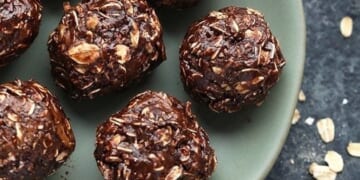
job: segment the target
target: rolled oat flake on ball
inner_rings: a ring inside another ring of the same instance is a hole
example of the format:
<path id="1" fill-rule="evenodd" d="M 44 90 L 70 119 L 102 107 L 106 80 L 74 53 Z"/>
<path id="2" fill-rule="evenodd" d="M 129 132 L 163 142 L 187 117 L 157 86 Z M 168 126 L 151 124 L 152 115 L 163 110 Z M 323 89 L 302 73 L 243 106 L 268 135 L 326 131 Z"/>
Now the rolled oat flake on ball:
<path id="1" fill-rule="evenodd" d="M 190 26 L 186 34 L 180 49 L 180 64 L 181 76 L 185 89 L 196 99 L 207 104 L 213 110 L 217 112 L 234 112 L 239 110 L 246 106 L 253 105 L 260 105 L 265 99 L 270 89 L 275 85 L 279 78 L 281 71 L 285 64 L 285 60 L 280 50 L 279 43 L 270 31 L 269 27 L 261 13 L 253 9 L 230 6 L 222 9 L 218 11 L 214 11 L 205 17 L 197 21 Z"/>
<path id="2" fill-rule="evenodd" d="M 216 158 L 214 152 L 209 143 L 208 136 L 202 127 L 199 126 L 195 116 L 191 111 L 190 102 L 182 103 L 175 98 L 164 93 L 158 92 L 146 91 L 133 98 L 125 108 L 111 116 L 108 120 L 98 126 L 96 136 L 96 149 L 94 154 L 99 168 L 101 172 L 106 180 L 138 180 L 153 179 L 166 180 L 189 179 L 208 179 L 214 171 L 216 164 Z"/>
<path id="3" fill-rule="evenodd" d="M 73 132 L 67 118 L 55 97 L 44 87 L 33 81 L 23 81 L 18 80 L 8 83 L 0 84 L 0 179 L 9 180 L 34 179 L 44 179 L 48 176 L 56 171 L 69 157 L 74 150 L 75 146 L 75 141 Z"/>
<path id="4" fill-rule="evenodd" d="M 42 7 L 39 0 L 0 0 L 0 68 L 8 64 L 13 60 L 24 52 L 31 44 L 37 35 L 39 30 L 41 18 Z"/>
<path id="5" fill-rule="evenodd" d="M 139 80 L 166 59 L 164 43 L 162 37 L 163 32 L 158 18 L 153 9 L 149 6 L 145 0 L 89 0 L 72 7 L 67 3 L 64 4 L 65 13 L 58 26 L 50 36 L 48 43 L 48 48 L 51 59 L 51 70 L 57 85 L 69 92 L 74 99 L 92 98 L 113 91 L 122 89 L 134 82 Z"/>

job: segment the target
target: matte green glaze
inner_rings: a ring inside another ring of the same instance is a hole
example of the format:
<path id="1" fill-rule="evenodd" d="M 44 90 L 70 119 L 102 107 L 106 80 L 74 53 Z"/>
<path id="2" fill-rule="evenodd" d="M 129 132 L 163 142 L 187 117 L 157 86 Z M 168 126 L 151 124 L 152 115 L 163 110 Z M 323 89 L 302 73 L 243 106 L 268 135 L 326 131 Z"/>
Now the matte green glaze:
<path id="1" fill-rule="evenodd" d="M 65 179 L 72 180 L 81 179 L 94 180 L 102 179 L 93 156 L 96 126 L 125 105 L 132 96 L 147 89 L 166 92 L 184 101 L 190 99 L 184 91 L 179 77 L 178 56 L 178 49 L 188 26 L 195 20 L 205 15 L 212 10 L 219 9 L 229 5 L 248 6 L 263 12 L 274 33 L 280 41 L 283 53 L 288 61 L 278 84 L 271 92 L 264 104 L 259 108 L 251 108 L 231 115 L 214 113 L 210 111 L 203 105 L 193 103 L 193 109 L 201 123 L 210 135 L 211 143 L 215 149 L 218 159 L 218 166 L 212 178 L 217 180 L 260 179 L 264 178 L 274 163 L 279 153 L 289 131 L 290 121 L 297 99 L 297 95 L 302 78 L 305 50 L 305 26 L 301 0 L 278 0 L 274 1 L 256 0 L 204 0 L 198 6 L 184 11 L 164 10 L 158 12 L 165 31 L 164 36 L 168 59 L 144 81 L 124 91 L 111 94 L 90 101 L 74 102 L 60 88 L 56 87 L 50 74 L 49 59 L 46 45 L 48 36 L 58 23 L 62 14 L 62 1 L 44 1 L 44 12 L 41 30 L 38 37 L 29 50 L 13 63 L 0 70 L 0 83 L 13 80 L 17 78 L 24 80 L 33 79 L 48 87 L 59 99 L 71 121 L 77 140 L 76 149 L 71 158 L 58 172 L 48 179 Z"/>

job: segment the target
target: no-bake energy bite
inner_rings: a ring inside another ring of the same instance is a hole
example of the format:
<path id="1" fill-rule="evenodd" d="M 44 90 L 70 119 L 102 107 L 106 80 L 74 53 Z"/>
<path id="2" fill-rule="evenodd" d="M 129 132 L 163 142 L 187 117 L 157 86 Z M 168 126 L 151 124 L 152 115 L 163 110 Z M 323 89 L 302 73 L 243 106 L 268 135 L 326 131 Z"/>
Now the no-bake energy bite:
<path id="1" fill-rule="evenodd" d="M 180 8 L 185 8 L 193 6 L 197 4 L 200 0 L 148 0 L 150 4 L 155 6 L 156 7 L 163 7 Z"/>
<path id="2" fill-rule="evenodd" d="M 73 7 L 65 3 L 65 13 L 56 29 L 50 36 L 48 43 L 48 48 L 51 59 L 51 69 L 57 85 L 69 92 L 73 98 L 77 99 L 90 98 L 112 91 L 122 89 L 126 87 L 130 84 L 140 79 L 166 59 L 164 44 L 162 38 L 162 28 L 154 10 L 149 6 L 145 0 L 91 0 L 91 1 L 80 3 Z"/>
<path id="3" fill-rule="evenodd" d="M 39 84 L 33 81 L 22 81 L 18 80 L 13 82 L 2 84 L 0 86 L 0 179 L 9 180 L 34 179 L 43 179 L 59 168 L 68 158 L 75 148 L 75 141 L 73 133 L 67 117 L 65 115 L 54 96 L 52 96 L 48 90 Z"/>
<path id="4" fill-rule="evenodd" d="M 206 179 L 213 173 L 216 163 L 216 158 L 213 150 L 210 146 L 208 137 L 205 131 L 198 124 L 195 116 L 191 111 L 190 103 L 182 103 L 176 99 L 164 93 L 158 92 L 146 91 L 133 98 L 126 107 L 119 112 L 113 115 L 98 127 L 96 138 L 96 149 L 94 154 L 99 168 L 101 172 L 106 180 L 125 179 L 141 180 L 150 179 L 162 179 L 166 180 L 187 179 Z"/>
<path id="5" fill-rule="evenodd" d="M 212 12 L 207 16 L 192 24 L 184 38 L 180 51 L 180 62 L 181 76 L 185 89 L 195 98 L 207 104 L 213 110 L 217 112 L 235 112 L 248 105 L 260 105 L 264 100 L 270 89 L 275 85 L 279 78 L 281 71 L 285 64 L 285 60 L 280 50 L 279 43 L 271 32 L 267 23 L 261 13 L 253 9 L 236 7 L 231 6 Z"/>
<path id="6" fill-rule="evenodd" d="M 0 67 L 5 66 L 25 51 L 30 45 L 33 41 L 37 35 L 39 30 L 41 18 L 42 7 L 40 4 L 39 0 L 1 0 L 0 3 Z"/>

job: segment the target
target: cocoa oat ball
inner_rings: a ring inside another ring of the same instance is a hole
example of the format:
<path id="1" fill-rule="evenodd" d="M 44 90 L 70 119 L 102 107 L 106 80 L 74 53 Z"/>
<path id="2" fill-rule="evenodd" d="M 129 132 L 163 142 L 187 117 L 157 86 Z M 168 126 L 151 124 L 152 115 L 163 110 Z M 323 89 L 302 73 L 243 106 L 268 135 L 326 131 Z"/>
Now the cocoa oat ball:
<path id="1" fill-rule="evenodd" d="M 146 91 L 133 98 L 126 107 L 119 112 L 113 115 L 106 121 L 99 126 L 97 130 L 95 157 L 100 170 L 106 180 L 135 179 L 133 180 L 158 179 L 172 180 L 181 179 L 207 179 L 213 173 L 216 163 L 216 158 L 213 150 L 210 146 L 208 136 L 204 130 L 199 125 L 194 114 L 191 111 L 191 105 L 189 102 L 183 103 L 173 97 L 161 92 L 156 92 Z"/>
<path id="2" fill-rule="evenodd" d="M 92 1 L 80 3 L 73 7 L 65 3 L 65 13 L 56 29 L 50 36 L 48 43 L 48 49 L 50 54 L 52 74 L 56 80 L 56 84 L 69 92 L 74 99 L 93 98 L 111 91 L 123 89 L 135 81 L 139 80 L 166 59 L 164 44 L 162 38 L 163 31 L 158 18 L 152 8 L 150 8 L 145 0 L 92 0 Z"/>
<path id="3" fill-rule="evenodd" d="M 191 7 L 197 4 L 200 0 L 148 0 L 150 4 L 156 7 L 164 7 L 177 8 L 181 9 L 184 8 Z"/>
<path id="4" fill-rule="evenodd" d="M 259 105 L 263 102 L 269 91 L 278 81 L 281 71 L 285 64 L 285 60 L 280 50 L 279 43 L 271 32 L 267 23 L 261 13 L 253 9 L 236 7 L 231 6 L 220 10 L 211 12 L 210 14 L 191 25 L 187 32 L 180 49 L 180 61 L 181 77 L 185 88 L 194 98 L 207 104 L 213 110 L 217 112 L 234 112 L 239 110 L 245 106 L 254 105 Z"/>
<path id="5" fill-rule="evenodd" d="M 43 179 L 59 168 L 68 158 L 73 151 L 75 146 L 75 139 L 68 119 L 65 115 L 54 96 L 45 88 L 39 84 L 33 81 L 22 81 L 18 80 L 13 82 L 2 84 L 0 86 L 0 179 L 9 180 L 34 179 Z"/>
<path id="6" fill-rule="evenodd" d="M 5 66 L 25 51 L 30 45 L 38 34 L 40 24 L 42 8 L 40 4 L 39 0 L 0 0 L 0 67 Z"/>

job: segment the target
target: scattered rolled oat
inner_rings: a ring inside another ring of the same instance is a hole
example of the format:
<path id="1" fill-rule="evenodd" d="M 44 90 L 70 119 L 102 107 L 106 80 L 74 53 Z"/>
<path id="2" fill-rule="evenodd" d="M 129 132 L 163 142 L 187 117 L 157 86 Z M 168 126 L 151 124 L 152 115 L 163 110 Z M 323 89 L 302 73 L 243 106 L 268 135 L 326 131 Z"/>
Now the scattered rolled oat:
<path id="1" fill-rule="evenodd" d="M 342 34 L 345 38 L 349 38 L 352 34 L 353 28 L 353 21 L 351 17 L 347 16 L 343 17 L 340 23 L 340 30 Z"/>
<path id="2" fill-rule="evenodd" d="M 325 156 L 325 163 L 326 161 L 328 165 L 331 170 L 337 173 L 341 172 L 343 170 L 344 164 L 342 156 L 338 153 L 334 151 L 328 151 L 326 155 Z"/>
<path id="3" fill-rule="evenodd" d="M 337 175 L 336 173 L 331 170 L 328 166 L 319 165 L 316 163 L 312 163 L 309 168 L 309 173 L 317 180 L 335 180 Z"/>
<path id="4" fill-rule="evenodd" d="M 300 119 L 301 117 L 300 113 L 298 109 L 295 109 L 292 119 L 292 123 L 293 125 L 297 123 Z"/>
<path id="5" fill-rule="evenodd" d="M 335 136 L 335 128 L 333 120 L 330 118 L 324 118 L 326 119 L 322 119 L 318 120 L 316 125 L 321 138 L 324 141 L 322 142 L 328 143 L 333 141 Z"/>
<path id="6" fill-rule="evenodd" d="M 315 120 L 313 117 L 309 117 L 305 119 L 305 123 L 310 126 L 312 126 Z"/>
<path id="7" fill-rule="evenodd" d="M 347 147 L 347 150 L 350 155 L 356 157 L 360 157 L 360 143 L 356 143 L 350 142 Z"/>
<path id="8" fill-rule="evenodd" d="M 306 101 L 306 97 L 303 91 L 304 90 L 300 90 L 298 97 L 298 100 L 301 102 L 305 102 Z"/>

